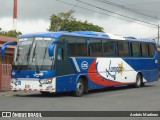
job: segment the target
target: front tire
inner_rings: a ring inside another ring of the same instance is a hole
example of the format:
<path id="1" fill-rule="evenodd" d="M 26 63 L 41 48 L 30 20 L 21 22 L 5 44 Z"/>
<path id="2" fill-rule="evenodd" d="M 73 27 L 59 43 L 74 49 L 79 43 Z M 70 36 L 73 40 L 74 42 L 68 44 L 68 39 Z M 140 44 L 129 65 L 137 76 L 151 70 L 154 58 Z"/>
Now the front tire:
<path id="1" fill-rule="evenodd" d="M 76 89 L 73 94 L 75 95 L 73 96 L 79 97 L 83 96 L 85 88 L 85 86 L 84 82 L 82 78 L 79 78 L 77 84 L 76 85 Z"/>

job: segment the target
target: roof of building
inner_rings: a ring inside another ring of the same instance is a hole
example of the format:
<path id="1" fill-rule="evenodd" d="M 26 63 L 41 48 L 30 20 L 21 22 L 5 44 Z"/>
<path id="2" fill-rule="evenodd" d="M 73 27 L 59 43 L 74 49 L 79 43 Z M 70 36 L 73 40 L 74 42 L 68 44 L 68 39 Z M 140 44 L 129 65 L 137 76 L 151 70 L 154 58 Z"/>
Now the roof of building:
<path id="1" fill-rule="evenodd" d="M 16 41 L 17 39 L 17 38 L 5 36 L 0 36 L 0 49 L 4 43 L 12 41 Z M 10 45 L 6 48 L 9 48 L 14 49 L 16 47 L 14 45 Z"/>
<path id="2" fill-rule="evenodd" d="M 17 40 L 17 38 L 5 36 L 0 36 L 0 41 L 4 42 L 15 41 Z"/>

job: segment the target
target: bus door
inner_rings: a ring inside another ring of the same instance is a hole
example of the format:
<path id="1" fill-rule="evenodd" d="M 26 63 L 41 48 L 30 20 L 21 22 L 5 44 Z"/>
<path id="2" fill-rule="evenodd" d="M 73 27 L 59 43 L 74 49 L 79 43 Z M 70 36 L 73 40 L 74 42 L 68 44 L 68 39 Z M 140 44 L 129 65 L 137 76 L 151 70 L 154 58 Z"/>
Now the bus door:
<path id="1" fill-rule="evenodd" d="M 73 73 L 73 68 L 69 58 L 66 57 L 66 49 L 65 45 L 59 45 L 58 44 L 57 49 L 56 64 L 55 62 L 56 66 L 56 74 L 57 76 L 61 76 L 71 74 Z"/>

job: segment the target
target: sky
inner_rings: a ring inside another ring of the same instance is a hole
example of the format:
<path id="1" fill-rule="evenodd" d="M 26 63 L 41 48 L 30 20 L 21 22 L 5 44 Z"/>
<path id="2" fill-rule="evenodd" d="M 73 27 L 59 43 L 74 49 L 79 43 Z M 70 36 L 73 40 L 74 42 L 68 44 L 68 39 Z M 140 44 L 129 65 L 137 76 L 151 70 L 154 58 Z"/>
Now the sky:
<path id="1" fill-rule="evenodd" d="M 24 33 L 22 34 L 37 32 L 46 32 L 50 25 L 50 16 L 53 14 L 57 14 L 61 12 L 66 12 L 72 9 L 75 11 L 74 16 L 79 20 L 83 21 L 87 20 L 89 22 L 99 26 L 104 27 L 104 31 L 107 33 L 111 33 L 124 36 L 132 36 L 142 38 L 153 38 L 157 37 L 158 31 L 158 27 L 160 16 L 160 0 L 103 0 L 79 0 L 81 1 L 73 0 L 18 0 L 18 12 L 17 27 L 16 25 L 17 31 Z M 0 0 L 0 29 L 7 31 L 13 29 L 13 0 Z M 130 19 L 121 16 L 126 16 L 130 18 L 134 18 L 135 19 Z M 140 22 L 141 21 L 147 22 L 146 23 Z M 139 22 L 136 20 L 141 20 Z"/>

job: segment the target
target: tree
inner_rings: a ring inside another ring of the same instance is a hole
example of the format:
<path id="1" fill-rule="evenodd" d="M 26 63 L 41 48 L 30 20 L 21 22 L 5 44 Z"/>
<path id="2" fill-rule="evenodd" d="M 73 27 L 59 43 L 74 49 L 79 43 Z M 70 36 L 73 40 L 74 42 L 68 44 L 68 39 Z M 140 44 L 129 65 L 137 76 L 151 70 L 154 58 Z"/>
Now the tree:
<path id="1" fill-rule="evenodd" d="M 49 31 L 71 31 L 69 32 L 74 31 L 90 31 L 103 32 L 104 30 L 104 28 L 97 25 L 91 24 L 93 23 L 88 23 L 88 21 L 80 21 L 75 18 L 74 19 L 73 13 L 75 12 L 71 10 L 65 13 L 59 13 L 58 15 L 54 14 L 50 17 L 50 26 Z"/>
<path id="2" fill-rule="evenodd" d="M 54 14 L 50 17 L 50 25 L 51 23 L 49 30 L 50 31 L 58 31 L 63 28 L 66 24 L 73 20 L 74 20 L 73 15 L 71 15 L 75 12 L 71 10 L 65 13 L 59 13 L 58 15 Z"/>
<path id="3" fill-rule="evenodd" d="M 23 34 L 20 32 L 15 30 L 3 31 L 2 30 L 0 27 L 0 35 L 5 36 L 14 37 L 18 37 L 16 36 Z"/>
<path id="4" fill-rule="evenodd" d="M 66 25 L 62 27 L 61 30 L 66 30 L 71 32 L 72 31 L 90 31 L 103 32 L 103 27 L 101 27 L 97 25 L 93 25 L 92 23 L 88 23 L 86 20 L 85 22 L 74 20 L 72 21 L 68 22 L 70 23 L 64 24 Z"/>

